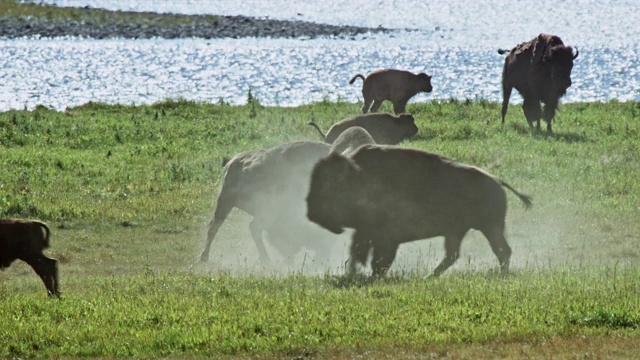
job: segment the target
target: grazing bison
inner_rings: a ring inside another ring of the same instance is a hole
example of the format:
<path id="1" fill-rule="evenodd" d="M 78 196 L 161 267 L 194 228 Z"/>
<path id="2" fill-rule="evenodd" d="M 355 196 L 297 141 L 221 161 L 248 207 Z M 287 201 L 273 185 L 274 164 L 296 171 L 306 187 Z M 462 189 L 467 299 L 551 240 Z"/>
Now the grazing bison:
<path id="1" fill-rule="evenodd" d="M 331 147 L 330 152 L 333 152 L 345 155 L 354 151 L 359 147 L 366 144 L 377 144 L 373 138 L 366 129 L 358 126 L 354 126 L 347 129 L 343 132 L 338 137 L 334 142 Z"/>
<path id="2" fill-rule="evenodd" d="M 558 106 L 559 98 L 563 96 L 571 85 L 571 73 L 574 61 L 579 54 L 576 48 L 575 55 L 571 46 L 565 46 L 559 36 L 544 34 L 540 34 L 535 39 L 518 45 L 509 51 L 501 49 L 497 51 L 501 54 L 509 52 L 505 60 L 502 77 L 503 96 L 502 111 L 502 124 L 504 122 L 512 89 L 516 88 L 523 98 L 523 109 L 530 127 L 533 128 L 533 121 L 537 122 L 537 129 L 539 130 L 541 117 L 547 122 L 547 131 L 552 132 L 552 121 Z M 541 101 L 545 105 L 543 111 L 541 107 Z"/>
<path id="3" fill-rule="evenodd" d="M 307 215 L 309 219 L 336 234 L 342 233 L 345 227 L 355 229 L 350 248 L 350 272 L 355 272 L 357 263 L 365 265 L 370 251 L 372 250 L 371 266 L 375 276 L 384 275 L 393 262 L 399 245 L 406 242 L 438 236 L 445 236 L 446 255 L 433 272 L 433 276 L 438 276 L 453 264 L 459 256 L 461 241 L 469 229 L 476 229 L 482 232 L 488 240 L 499 261 L 502 271 L 508 271 L 511 252 L 504 235 L 507 204 L 503 186 L 514 192 L 528 208 L 531 204 L 531 198 L 520 193 L 498 178 L 476 167 L 459 163 L 428 152 L 391 146 L 364 145 L 348 156 L 333 153 L 322 159 L 314 166 L 307 201 Z"/>
<path id="4" fill-rule="evenodd" d="M 365 114 L 369 111 L 376 112 L 379 108 L 384 100 L 390 100 L 393 104 L 394 112 L 397 114 L 404 113 L 407 102 L 419 92 L 432 92 L 431 77 L 424 73 L 414 74 L 410 72 L 406 71 L 391 69 L 374 71 L 365 78 L 362 74 L 355 75 L 348 83 L 353 84 L 357 78 L 363 78 L 363 83 L 362 92 L 364 99 L 364 105 L 362 110 Z"/>
<path id="5" fill-rule="evenodd" d="M 384 144 L 393 145 L 397 144 L 403 140 L 414 136 L 418 131 L 414 118 L 411 114 L 403 114 L 395 115 L 387 113 L 374 113 L 355 116 L 342 120 L 336 123 L 324 134 L 317 124 L 311 120 L 308 124 L 316 128 L 323 138 L 325 143 L 332 144 L 338 137 L 343 132 L 350 127 L 357 126 L 364 128 L 371 136 L 377 144 Z"/>
<path id="6" fill-rule="evenodd" d="M 208 261 L 211 244 L 219 229 L 232 209 L 236 207 L 254 216 L 249 226 L 252 238 L 258 250 L 261 261 L 266 262 L 270 261 L 263 242 L 263 232 L 267 235 L 270 243 L 284 256 L 293 256 L 304 247 L 314 250 L 317 256 L 328 257 L 331 241 L 323 238 L 335 239 L 333 235 L 305 218 L 305 199 L 311 171 L 315 162 L 329 153 L 330 149 L 329 145 L 320 142 L 300 141 L 280 145 L 270 149 L 245 152 L 237 155 L 227 162 L 224 169 L 221 187 L 213 219 L 210 224 L 204 249 L 200 257 L 201 261 Z"/>
<path id="7" fill-rule="evenodd" d="M 19 259 L 30 265 L 42 280 L 50 296 L 54 295 L 59 297 L 58 282 L 57 260 L 48 257 L 43 254 L 43 250 L 49 247 L 50 230 L 46 224 L 42 222 L 33 220 L 13 219 L 0 219 L 0 270 L 9 267 L 12 262 Z"/>

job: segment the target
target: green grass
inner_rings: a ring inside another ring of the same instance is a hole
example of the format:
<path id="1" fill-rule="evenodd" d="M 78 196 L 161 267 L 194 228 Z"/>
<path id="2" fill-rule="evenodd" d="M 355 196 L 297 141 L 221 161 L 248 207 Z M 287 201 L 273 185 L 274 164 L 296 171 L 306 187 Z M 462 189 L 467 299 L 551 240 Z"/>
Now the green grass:
<path id="1" fill-rule="evenodd" d="M 38 218 L 47 221 L 53 229 L 50 254 L 60 260 L 62 300 L 47 299 L 42 284 L 27 266 L 18 262 L 0 274 L 0 358 L 65 357 L 290 357 L 348 358 L 353 356 L 421 358 L 430 353 L 471 358 L 520 357 L 532 348 L 566 357 L 590 352 L 601 357 L 632 357 L 640 346 L 639 258 L 640 234 L 640 102 L 581 103 L 564 105 L 556 118 L 553 134 L 530 132 L 519 105 L 510 107 L 505 126 L 500 126 L 499 104 L 482 101 L 411 103 L 408 108 L 418 122 L 419 135 L 401 145 L 424 149 L 482 167 L 534 198 L 534 207 L 527 212 L 510 194 L 507 238 L 514 251 L 514 272 L 505 278 L 494 274 L 497 263 L 484 237 L 472 231 L 463 242 L 463 258 L 440 279 L 424 279 L 442 256 L 441 238 L 403 245 L 390 277 L 376 282 L 364 277 L 345 278 L 337 265 L 312 264 L 303 253 L 294 261 L 276 258 L 274 266 L 259 266 L 257 252 L 247 233 L 248 216 L 235 210 L 218 235 L 209 265 L 196 263 L 215 204 L 224 157 L 293 140 L 318 140 L 317 132 L 305 123 L 312 118 L 325 130 L 335 121 L 359 113 L 360 104 L 322 102 L 293 108 L 263 107 L 256 98 L 246 106 L 170 100 L 149 106 L 89 104 L 59 112 L 40 107 L 32 111 L 6 111 L 0 115 L 0 217 Z"/>
<path id="2" fill-rule="evenodd" d="M 22 17 L 34 17 L 43 18 L 51 21 L 60 20 L 88 21 L 100 24 L 118 24 L 134 26 L 137 25 L 155 25 L 159 26 L 196 25 L 203 26 L 207 24 L 213 24 L 218 17 L 213 15 L 200 15 L 162 14 L 143 12 L 112 11 L 101 9 L 85 8 L 63 7 L 37 3 L 20 3 L 16 0 L 0 0 L 0 13 L 3 16 Z"/>

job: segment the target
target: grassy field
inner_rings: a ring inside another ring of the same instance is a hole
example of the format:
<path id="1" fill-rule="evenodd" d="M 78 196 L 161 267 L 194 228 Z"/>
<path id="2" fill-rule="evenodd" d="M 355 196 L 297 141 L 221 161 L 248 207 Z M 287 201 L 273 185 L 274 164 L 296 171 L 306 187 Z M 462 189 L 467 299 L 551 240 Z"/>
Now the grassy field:
<path id="1" fill-rule="evenodd" d="M 294 108 L 262 107 L 254 97 L 244 106 L 168 101 L 149 106 L 89 104 L 59 112 L 40 107 L 32 111 L 9 111 L 0 114 L 0 217 L 42 218 L 53 228 L 50 255 L 60 260 L 62 300 L 47 299 L 42 283 L 25 264 L 15 263 L 0 276 L 0 358 L 147 357 L 370 358 L 633 358 L 640 348 L 640 249 L 640 102 L 565 104 L 556 118 L 554 134 L 530 132 L 519 105 L 510 108 L 505 125 L 501 127 L 498 104 L 482 101 L 414 103 L 408 105 L 420 128 L 417 136 L 401 145 L 428 150 L 486 169 L 534 198 L 534 207 L 527 212 L 510 194 L 507 238 L 514 251 L 512 275 L 495 276 L 497 262 L 483 236 L 473 231 L 464 240 L 461 260 L 440 279 L 424 279 L 443 255 L 441 238 L 403 245 L 389 277 L 380 281 L 342 276 L 346 239 L 336 242 L 333 261 L 321 264 L 305 253 L 288 260 L 273 253 L 274 264 L 261 265 L 247 228 L 249 217 L 235 210 L 216 238 L 209 263 L 197 263 L 215 203 L 224 157 L 293 140 L 318 140 L 318 134 L 305 123 L 312 119 L 326 129 L 335 121 L 359 113 L 360 104 L 323 102 Z"/>

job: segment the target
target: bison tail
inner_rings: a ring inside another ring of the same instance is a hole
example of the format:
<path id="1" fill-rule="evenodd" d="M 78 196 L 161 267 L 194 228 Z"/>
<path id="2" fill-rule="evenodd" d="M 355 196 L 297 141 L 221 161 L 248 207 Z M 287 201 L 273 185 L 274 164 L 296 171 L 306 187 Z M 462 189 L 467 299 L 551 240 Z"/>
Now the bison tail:
<path id="1" fill-rule="evenodd" d="M 503 55 L 510 52 L 510 50 L 506 49 L 498 49 L 498 54 Z"/>
<path id="2" fill-rule="evenodd" d="M 307 124 L 316 128 L 317 131 L 319 132 L 323 139 L 323 141 L 326 141 L 326 134 L 324 134 L 318 125 L 313 121 L 309 121 Z"/>
<path id="3" fill-rule="evenodd" d="M 349 82 L 349 84 L 353 84 L 357 78 L 361 78 L 364 82 L 365 78 L 362 74 L 356 74 L 354 77 L 353 76 Z"/>
<path id="4" fill-rule="evenodd" d="M 50 245 L 50 230 L 46 223 L 39 221 L 35 221 L 36 225 L 37 224 L 45 230 L 45 235 L 43 241 L 43 248 L 48 248 Z"/>
<path id="5" fill-rule="evenodd" d="M 504 181 L 500 180 L 501 185 L 509 189 L 510 190 L 519 197 L 522 202 L 524 203 L 525 209 L 527 209 L 531 208 L 532 204 L 532 198 L 529 196 L 525 194 L 519 192 L 512 187 Z"/>

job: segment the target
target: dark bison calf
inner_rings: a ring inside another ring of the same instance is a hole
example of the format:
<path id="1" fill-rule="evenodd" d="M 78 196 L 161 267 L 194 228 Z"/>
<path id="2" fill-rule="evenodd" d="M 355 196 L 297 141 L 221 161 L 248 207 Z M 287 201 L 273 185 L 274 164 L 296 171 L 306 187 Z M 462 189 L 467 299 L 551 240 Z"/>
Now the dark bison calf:
<path id="1" fill-rule="evenodd" d="M 336 123 L 324 134 L 317 124 L 311 120 L 308 124 L 316 128 L 323 138 L 326 143 L 331 144 L 346 130 L 354 126 L 358 126 L 366 130 L 377 144 L 383 144 L 394 145 L 417 134 L 418 128 L 412 115 L 406 114 L 395 115 L 387 113 L 374 113 L 370 114 L 360 115 L 342 120 Z"/>
<path id="2" fill-rule="evenodd" d="M 17 219 L 0 219 L 0 270 L 9 267 L 11 263 L 17 259 L 24 261 L 31 266 L 43 281 L 49 295 L 59 296 L 58 283 L 58 279 L 57 260 L 48 257 L 43 254 L 43 250 L 49 247 L 50 230 L 46 224 L 40 221 Z"/>
<path id="3" fill-rule="evenodd" d="M 537 129 L 539 130 L 541 117 L 547 122 L 547 131 L 552 132 L 552 123 L 560 98 L 565 95 L 566 91 L 572 84 L 571 77 L 573 62 L 578 56 L 578 50 L 574 56 L 572 47 L 566 46 L 558 36 L 546 34 L 541 34 L 527 42 L 518 45 L 510 50 L 497 50 L 501 54 L 508 53 L 504 65 L 502 77 L 503 96 L 502 111 L 502 123 L 504 124 L 506 114 L 512 89 L 516 88 L 523 98 L 523 110 L 530 127 L 533 128 L 533 122 L 537 122 Z M 540 105 L 541 101 L 545 105 L 543 111 Z"/>
<path id="4" fill-rule="evenodd" d="M 362 74 L 355 75 L 348 83 L 353 84 L 357 78 L 363 79 L 362 93 L 364 98 L 363 113 L 372 112 L 376 112 L 380 107 L 384 100 L 390 100 L 393 104 L 394 112 L 397 114 L 404 113 L 407 102 L 414 96 L 420 92 L 432 92 L 431 77 L 424 73 L 414 74 L 407 71 L 391 69 L 386 69 L 373 72 L 365 78 Z"/>
<path id="5" fill-rule="evenodd" d="M 371 249 L 372 253 L 371 267 L 375 276 L 384 275 L 393 262 L 400 244 L 420 239 L 444 236 L 446 255 L 433 272 L 433 276 L 438 276 L 453 264 L 459 256 L 462 239 L 470 228 L 477 229 L 485 235 L 499 261 L 502 271 L 507 272 L 512 251 L 504 236 L 507 201 L 503 186 L 512 191 L 523 201 L 527 208 L 532 205 L 530 197 L 520 193 L 498 178 L 476 167 L 455 162 L 432 153 L 407 148 L 373 145 L 364 145 L 348 156 L 332 153 L 318 162 L 312 171 L 310 188 L 307 197 L 307 215 L 309 219 L 336 234 L 342 233 L 345 228 L 355 228 L 350 249 L 351 257 L 349 271 L 354 273 L 357 263 L 365 265 Z"/>

